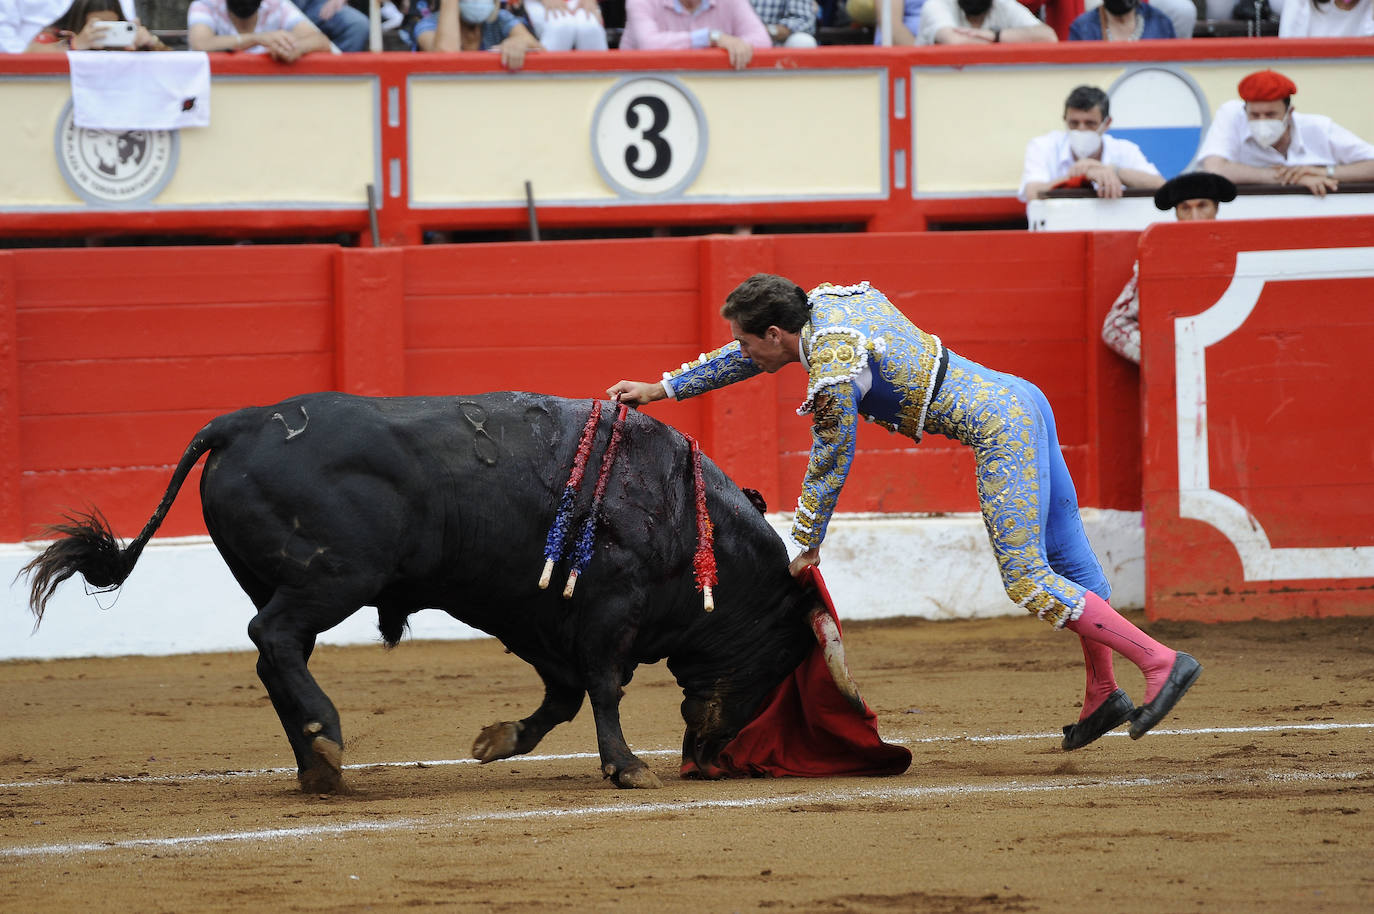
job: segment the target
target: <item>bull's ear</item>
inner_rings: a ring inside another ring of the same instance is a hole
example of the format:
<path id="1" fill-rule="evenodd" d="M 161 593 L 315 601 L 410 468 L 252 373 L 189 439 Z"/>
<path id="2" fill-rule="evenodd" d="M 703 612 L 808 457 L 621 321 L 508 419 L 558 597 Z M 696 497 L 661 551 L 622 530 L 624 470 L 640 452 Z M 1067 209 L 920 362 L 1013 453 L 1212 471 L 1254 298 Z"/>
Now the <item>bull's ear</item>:
<path id="1" fill-rule="evenodd" d="M 764 516 L 767 512 L 767 503 L 759 491 L 751 488 L 743 488 L 742 491 L 751 504 Z"/>

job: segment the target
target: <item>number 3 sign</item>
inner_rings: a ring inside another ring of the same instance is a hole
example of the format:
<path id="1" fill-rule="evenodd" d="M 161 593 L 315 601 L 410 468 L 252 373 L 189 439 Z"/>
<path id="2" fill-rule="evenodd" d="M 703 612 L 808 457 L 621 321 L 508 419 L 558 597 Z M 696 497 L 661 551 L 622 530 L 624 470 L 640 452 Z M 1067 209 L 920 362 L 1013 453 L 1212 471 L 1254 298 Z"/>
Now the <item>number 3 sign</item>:
<path id="1" fill-rule="evenodd" d="M 696 98 L 684 85 L 670 77 L 634 77 L 619 80 L 602 98 L 594 115 L 591 138 L 593 158 L 603 179 L 621 196 L 664 198 L 678 195 L 697 177 L 705 158 L 708 132 L 704 115 Z"/>

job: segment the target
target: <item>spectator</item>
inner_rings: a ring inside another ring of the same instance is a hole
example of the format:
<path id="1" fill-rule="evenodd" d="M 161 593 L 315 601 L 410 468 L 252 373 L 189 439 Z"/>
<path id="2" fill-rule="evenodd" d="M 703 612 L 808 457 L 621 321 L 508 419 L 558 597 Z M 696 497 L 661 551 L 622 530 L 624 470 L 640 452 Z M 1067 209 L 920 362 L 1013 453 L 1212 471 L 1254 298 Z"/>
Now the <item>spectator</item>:
<path id="1" fill-rule="evenodd" d="M 446 52 L 495 50 L 499 52 L 502 65 L 513 71 L 521 69 L 527 52 L 543 50 L 542 46 L 533 33 L 508 10 L 498 8 L 494 0 L 445 0 L 439 4 L 437 14 L 430 14 L 415 26 L 415 38 L 420 50 Z"/>
<path id="2" fill-rule="evenodd" d="M 1280 14 L 1279 37 L 1365 37 L 1374 36 L 1374 0 L 1355 0 L 1351 4 L 1339 0 L 1286 0 Z"/>
<path id="3" fill-rule="evenodd" d="M 753 8 L 762 22 L 774 45 L 791 48 L 817 48 L 816 31 L 816 6 L 814 0 L 751 0 Z"/>
<path id="4" fill-rule="evenodd" d="M 1164 184 L 1155 192 L 1154 201 L 1156 208 L 1163 211 L 1173 208 L 1178 221 L 1212 220 L 1217 217 L 1219 204 L 1235 200 L 1236 186 L 1222 176 L 1206 172 L 1190 172 L 1179 175 Z M 1109 310 L 1103 323 L 1102 340 L 1114 351 L 1137 364 L 1140 360 L 1140 345 L 1138 279 L 1138 261 L 1133 268 L 1133 275 Z"/>
<path id="5" fill-rule="evenodd" d="M 1319 197 L 1337 189 L 1340 181 L 1374 181 L 1374 146 L 1324 116 L 1300 113 L 1292 108 L 1291 96 L 1297 93 L 1296 85 L 1284 75 L 1268 69 L 1247 75 L 1238 85 L 1239 99 L 1221 104 L 1197 155 L 1202 168 L 1222 175 L 1239 184 L 1301 185 Z"/>
<path id="6" fill-rule="evenodd" d="M 1055 32 L 1016 0 L 925 0 L 921 8 L 917 44 L 974 44 L 1058 41 Z"/>
<path id="7" fill-rule="evenodd" d="M 1136 144 L 1105 134 L 1110 124 L 1108 95 L 1100 89 L 1087 85 L 1075 88 L 1066 99 L 1063 117 L 1066 128 L 1032 139 L 1026 149 L 1022 179 L 1018 197 L 1023 202 L 1040 197 L 1055 186 L 1081 186 L 1091 183 L 1100 198 L 1116 198 L 1122 196 L 1123 187 L 1154 189 L 1165 183 L 1154 164 L 1149 162 Z"/>
<path id="8" fill-rule="evenodd" d="M 37 34 L 58 20 L 68 9 L 73 0 L 0 0 L 0 53 L 24 53 Z M 133 0 L 122 0 L 122 20 L 137 22 Z"/>
<path id="9" fill-rule="evenodd" d="M 297 7 L 341 52 L 358 52 L 368 50 L 370 25 L 368 15 L 349 5 L 346 0 L 298 0 Z"/>
<path id="10" fill-rule="evenodd" d="M 596 0 L 527 0 L 524 4 L 534 34 L 545 49 L 551 51 L 584 50 L 608 50 L 608 45 L 601 10 Z"/>
<path id="11" fill-rule="evenodd" d="M 307 53 L 330 50 L 329 40 L 288 0 L 192 0 L 188 9 L 188 45 L 192 51 L 245 51 L 251 53 L 267 53 L 280 62 L 293 62 Z"/>
<path id="12" fill-rule="evenodd" d="M 1137 2 L 1146 3 L 1156 12 L 1161 13 L 1169 19 L 1173 27 L 1174 37 L 1190 39 L 1193 37 L 1199 13 L 1199 9 L 1193 0 L 1137 0 Z"/>
<path id="13" fill-rule="evenodd" d="M 1141 3 L 1137 0 L 1103 0 L 1103 4 L 1096 9 L 1087 11 L 1074 19 L 1069 28 L 1068 40 L 1083 40 L 1132 41 L 1146 39 L 1171 39 L 1176 37 L 1174 26 L 1168 16 L 1154 8 L 1151 3 Z"/>
<path id="14" fill-rule="evenodd" d="M 47 52 L 98 49 L 143 50 L 168 50 L 167 46 L 140 24 L 136 26 L 132 42 L 116 48 L 109 44 L 105 34 L 105 23 L 126 21 L 119 0 L 75 0 L 59 18 L 37 33 L 26 48 L 27 52 Z"/>
<path id="15" fill-rule="evenodd" d="M 751 61 L 754 48 L 771 48 L 772 41 L 761 20 L 747 0 L 626 0 L 626 27 L 619 46 L 623 50 L 646 49 L 678 49 L 716 47 L 725 50 L 732 68 L 743 69 Z"/>
<path id="16" fill-rule="evenodd" d="M 401 21 L 394 28 L 393 32 L 395 39 L 393 46 L 387 47 L 387 31 L 384 23 L 384 50 L 419 51 L 415 38 L 415 29 L 419 22 L 434 11 L 434 7 L 429 0 L 400 0 L 399 9 L 402 15 Z"/>

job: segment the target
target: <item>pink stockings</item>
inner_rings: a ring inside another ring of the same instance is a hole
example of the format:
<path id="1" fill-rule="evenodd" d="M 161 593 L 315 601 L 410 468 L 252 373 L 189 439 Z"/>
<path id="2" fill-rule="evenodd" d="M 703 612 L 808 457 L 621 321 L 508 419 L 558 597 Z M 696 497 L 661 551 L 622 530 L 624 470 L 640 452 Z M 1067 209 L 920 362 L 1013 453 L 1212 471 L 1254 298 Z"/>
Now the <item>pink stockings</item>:
<path id="1" fill-rule="evenodd" d="M 1099 707 L 1117 688 L 1113 667 L 1112 649 L 1103 644 L 1092 641 L 1080 635 L 1080 642 L 1084 655 L 1086 674 L 1086 685 L 1082 711 L 1080 720 L 1085 719 Z"/>
<path id="2" fill-rule="evenodd" d="M 1148 704 L 1156 695 L 1166 680 L 1174 661 L 1175 652 L 1151 638 L 1119 614 L 1097 595 L 1090 591 L 1086 594 L 1085 609 L 1076 621 L 1068 623 L 1065 627 L 1079 635 L 1085 659 L 1087 679 L 1083 709 L 1080 720 L 1087 717 L 1101 705 L 1117 688 L 1113 670 L 1112 655 L 1113 651 L 1121 654 L 1142 670 L 1146 686 L 1144 702 Z"/>

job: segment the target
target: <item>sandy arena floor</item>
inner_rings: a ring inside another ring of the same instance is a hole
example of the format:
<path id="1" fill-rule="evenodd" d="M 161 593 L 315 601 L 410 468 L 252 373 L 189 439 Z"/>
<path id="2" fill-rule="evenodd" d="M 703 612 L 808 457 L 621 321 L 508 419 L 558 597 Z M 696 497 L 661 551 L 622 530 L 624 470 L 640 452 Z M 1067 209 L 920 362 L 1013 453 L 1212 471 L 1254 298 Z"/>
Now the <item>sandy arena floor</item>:
<path id="1" fill-rule="evenodd" d="M 541 697 L 535 672 L 492 641 L 406 643 L 396 650 L 321 647 L 311 667 L 343 715 L 351 795 L 322 797 L 299 794 L 287 744 L 247 653 L 0 664 L 0 910 L 17 912 L 450 910 L 1000 912 L 1346 912 L 1374 910 L 1374 619 L 1148 627 L 1198 657 L 1206 671 L 1172 718 L 1138 743 L 1119 733 L 1070 755 L 1059 751 L 1058 727 L 1076 716 L 1082 665 L 1076 639 L 1025 618 L 956 623 L 904 622 L 853 624 L 846 635 L 851 666 L 888 739 L 907 742 L 916 756 L 910 772 L 898 778 L 687 782 L 676 779 L 680 693 L 661 665 L 641 669 L 624 702 L 626 735 L 668 785 L 662 791 L 619 791 L 600 778 L 589 710 L 549 736 L 534 755 L 481 767 L 463 759 L 483 724 L 525 716 Z M 1121 683 L 1138 700 L 1140 675 L 1125 664 Z"/>

